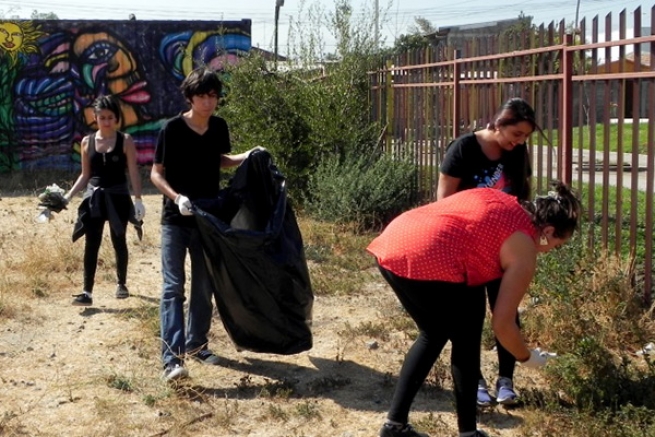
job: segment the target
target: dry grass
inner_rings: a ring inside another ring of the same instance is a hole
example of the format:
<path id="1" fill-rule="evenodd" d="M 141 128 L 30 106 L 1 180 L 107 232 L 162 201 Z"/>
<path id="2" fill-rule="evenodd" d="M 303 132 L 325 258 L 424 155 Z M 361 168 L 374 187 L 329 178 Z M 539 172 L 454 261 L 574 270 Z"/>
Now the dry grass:
<path id="1" fill-rule="evenodd" d="M 4 400 L 0 406 L 0 436 L 187 436 L 273 436 L 368 435 L 375 433 L 384 416 L 403 354 L 411 342 L 411 335 L 400 329 L 412 325 L 377 274 L 371 258 L 362 249 L 370 238 L 315 222 L 300 220 L 308 250 L 313 280 L 319 283 L 314 316 L 315 347 L 309 352 L 288 357 L 236 351 L 216 317 L 211 333 L 211 347 L 225 360 L 222 366 L 211 367 L 189 361 L 192 379 L 174 387 L 161 381 L 158 302 L 161 281 L 158 219 L 160 204 L 159 195 L 144 196 L 148 214 L 143 242 L 128 229 L 130 260 L 127 283 L 133 296 L 123 301 L 113 299 L 115 261 L 110 241 L 106 236 L 101 249 L 93 307 L 81 308 L 70 306 L 71 295 L 81 290 L 83 239 L 73 244 L 70 237 L 75 216 L 74 208 L 59 213 L 48 225 L 35 225 L 36 194 L 4 196 L 0 218 L 3 232 L 0 236 L 0 375 Z M 435 402 L 432 389 L 418 398 L 417 419 L 431 411 L 430 405 L 443 405 L 441 414 L 454 430 L 449 391 L 444 391 Z M 369 347 L 371 340 L 377 342 L 378 348 Z"/>
<path id="2" fill-rule="evenodd" d="M 114 300 L 114 258 L 108 237 L 102 244 L 93 308 L 71 307 L 69 296 L 81 290 L 83 242 L 70 243 L 75 210 L 64 211 L 47 225 L 35 225 L 32 220 L 37 211 L 34 195 L 4 195 L 0 205 L 0 336 L 0 436 L 260 436 L 271 437 L 310 436 L 369 437 L 376 434 L 388 407 L 399 368 L 417 331 L 363 250 L 372 237 L 305 219 L 300 220 L 316 296 L 313 328 L 314 346 L 311 351 L 289 357 L 236 351 L 216 316 L 210 335 L 210 347 L 223 358 L 220 367 L 188 361 L 192 378 L 178 385 L 169 385 L 161 380 L 158 304 L 161 283 L 159 239 L 160 196 L 152 194 L 144 197 L 147 210 L 145 238 L 140 243 L 130 229 L 128 237 L 130 256 L 128 283 L 132 296 L 125 300 Z M 445 351 L 416 399 L 410 417 L 414 425 L 434 436 L 456 436 L 449 362 L 449 351 Z M 480 413 L 480 424 L 494 436 L 513 437 L 528 435 L 586 435 L 573 432 L 535 434 L 535 427 L 561 420 L 532 409 L 508 411 L 496 407 Z M 518 368 L 515 380 L 518 388 L 539 387 L 544 381 L 539 372 Z M 497 372 L 495 353 L 485 352 L 483 373 L 491 381 Z"/>

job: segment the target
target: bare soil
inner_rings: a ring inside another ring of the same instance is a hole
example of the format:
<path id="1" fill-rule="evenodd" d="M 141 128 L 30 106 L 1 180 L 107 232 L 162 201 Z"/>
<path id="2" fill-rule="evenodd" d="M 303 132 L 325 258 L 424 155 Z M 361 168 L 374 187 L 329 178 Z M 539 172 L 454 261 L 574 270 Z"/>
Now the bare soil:
<path id="1" fill-rule="evenodd" d="M 159 236 L 160 195 L 146 195 L 146 235 L 140 243 L 129 230 L 130 258 L 128 281 L 131 297 L 122 301 L 114 298 L 115 284 L 110 240 L 104 239 L 92 308 L 72 307 L 70 295 L 81 292 L 83 241 L 69 241 L 76 209 L 63 211 L 48 224 L 34 224 L 36 198 L 32 196 L 6 197 L 0 203 L 0 277 L 9 278 L 21 273 L 13 270 L 18 260 L 40 243 L 56 257 L 71 251 L 74 264 L 50 282 L 60 284 L 38 296 L 27 286 L 17 290 L 8 279 L 0 285 L 0 435 L 5 436 L 275 436 L 306 436 L 375 437 L 384 418 L 402 360 L 413 339 L 405 333 L 391 330 L 387 335 L 376 338 L 353 334 L 357 327 L 368 322 L 384 326 L 392 317 L 402 317 L 397 301 L 381 278 L 347 296 L 317 296 L 314 307 L 314 346 L 309 352 L 288 356 L 238 352 L 227 336 L 217 315 L 213 322 L 209 346 L 223 359 L 218 367 L 189 361 L 190 380 L 174 387 L 161 380 L 160 343 L 158 339 L 158 307 L 161 282 Z M 450 353 L 447 349 L 413 405 L 410 421 L 433 436 L 457 436 L 448 362 Z M 492 408 L 480 414 L 480 426 L 495 436 L 526 436 L 530 411 Z M 538 374 L 526 369 L 517 369 L 516 384 L 520 389 L 537 383 Z M 484 351 L 485 376 L 495 382 L 496 359 L 493 352 Z"/>

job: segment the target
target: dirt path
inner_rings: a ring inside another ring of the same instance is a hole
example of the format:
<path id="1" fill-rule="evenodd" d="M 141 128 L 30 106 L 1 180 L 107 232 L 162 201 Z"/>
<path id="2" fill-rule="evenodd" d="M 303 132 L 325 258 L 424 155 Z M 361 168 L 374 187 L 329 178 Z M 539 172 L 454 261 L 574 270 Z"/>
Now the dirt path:
<path id="1" fill-rule="evenodd" d="M 217 317 L 212 326 L 210 347 L 224 359 L 220 367 L 188 362 L 192 380 L 176 389 L 161 381 L 157 315 L 160 288 L 158 226 L 160 196 L 150 195 L 144 200 L 148 209 L 146 236 L 141 244 L 131 240 L 128 285 L 133 296 L 125 300 L 114 299 L 113 270 L 107 263 L 99 268 L 93 307 L 83 308 L 70 306 L 70 295 L 80 291 L 82 264 L 72 266 L 68 285 L 51 289 L 42 297 L 35 297 L 27 290 L 12 289 L 11 282 L 0 282 L 0 435 L 5 436 L 256 436 L 307 436 L 374 437 L 385 416 L 400 365 L 412 339 L 397 331 L 382 339 L 352 334 L 363 323 L 381 324 L 400 313 L 396 300 L 382 282 L 372 283 L 353 297 L 317 297 L 314 308 L 314 349 L 291 357 L 235 351 Z M 57 246 L 68 247 L 74 211 L 65 211 L 47 225 L 33 225 L 35 198 L 4 197 L 0 205 L 0 253 L 4 278 L 16 274 L 4 261 L 19 254 L 31 239 L 55 240 Z M 416 399 L 411 418 L 434 436 L 457 436 L 448 366 L 443 359 L 435 368 L 429 383 Z M 480 416 L 481 425 L 496 436 L 511 437 L 521 435 L 522 411 L 490 410 Z M 516 381 L 519 387 L 531 385 L 533 375 L 519 369 Z M 485 374 L 492 377 L 495 366 L 491 353 L 485 353 Z M 102 255 L 111 254 L 109 241 L 104 241 Z M 73 251 L 83 252 L 82 242 L 73 244 Z"/>

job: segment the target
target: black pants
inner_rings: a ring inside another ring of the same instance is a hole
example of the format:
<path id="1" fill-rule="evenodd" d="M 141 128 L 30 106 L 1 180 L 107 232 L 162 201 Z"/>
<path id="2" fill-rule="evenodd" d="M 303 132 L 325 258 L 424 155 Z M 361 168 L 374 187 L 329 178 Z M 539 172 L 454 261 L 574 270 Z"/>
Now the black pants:
<path id="1" fill-rule="evenodd" d="M 516 358 L 503 347 L 496 337 L 495 339 L 496 348 L 498 356 L 499 371 L 498 376 L 513 379 L 516 362 Z M 493 312 L 498 295 L 501 281 L 501 279 L 496 280 L 486 284 L 486 290 L 490 308 L 493 314 Z M 516 320 L 516 325 L 521 327 L 517 311 Z M 484 379 L 480 370 L 478 379 Z"/>
<path id="2" fill-rule="evenodd" d="M 85 242 L 84 265 L 84 291 L 91 292 L 93 291 L 99 251 L 101 245 L 104 226 L 106 220 L 103 218 L 91 218 L 85 225 Z M 117 280 L 117 284 L 125 284 L 128 264 L 128 252 L 125 231 L 122 236 L 117 236 L 110 226 L 110 235 L 116 258 Z M 126 230 L 127 222 L 124 222 L 122 227 Z"/>
<path id="3" fill-rule="evenodd" d="M 452 342 L 451 369 L 453 379 L 459 432 L 476 431 L 476 402 L 477 380 L 480 364 L 480 344 L 485 312 L 484 287 L 469 287 L 464 284 L 459 284 L 436 281 L 421 281 L 402 278 L 381 267 L 380 272 L 390 285 L 409 314 L 418 326 L 419 335 L 407 354 L 401 370 L 387 419 L 407 424 L 410 407 L 417 393 L 448 340 Z"/>

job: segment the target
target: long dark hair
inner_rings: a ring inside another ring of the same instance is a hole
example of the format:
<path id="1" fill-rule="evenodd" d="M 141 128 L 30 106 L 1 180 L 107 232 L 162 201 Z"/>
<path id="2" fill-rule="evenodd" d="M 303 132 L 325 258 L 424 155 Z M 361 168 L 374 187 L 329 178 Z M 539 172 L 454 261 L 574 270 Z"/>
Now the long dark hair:
<path id="1" fill-rule="evenodd" d="M 560 181 L 553 181 L 551 184 L 552 190 L 545 196 L 537 196 L 534 202 L 524 201 L 522 205 L 530 215 L 534 224 L 538 229 L 542 229 L 547 226 L 554 226 L 554 231 L 553 236 L 559 238 L 567 238 L 571 236 L 578 227 L 581 213 L 581 204 L 576 194 L 565 184 Z"/>
<path id="2" fill-rule="evenodd" d="M 532 174 L 532 170 L 527 146 L 525 143 L 515 147 L 512 151 L 503 152 L 503 158 L 504 172 L 509 181 L 510 187 L 509 193 L 516 196 L 520 200 L 528 200 L 531 195 L 531 186 L 530 181 Z M 493 130 L 505 126 L 511 126 L 522 122 L 526 122 L 531 125 L 532 130 L 541 130 L 537 124 L 534 109 L 522 98 L 515 97 L 507 100 L 495 115 L 493 122 L 489 123 L 487 128 Z"/>

